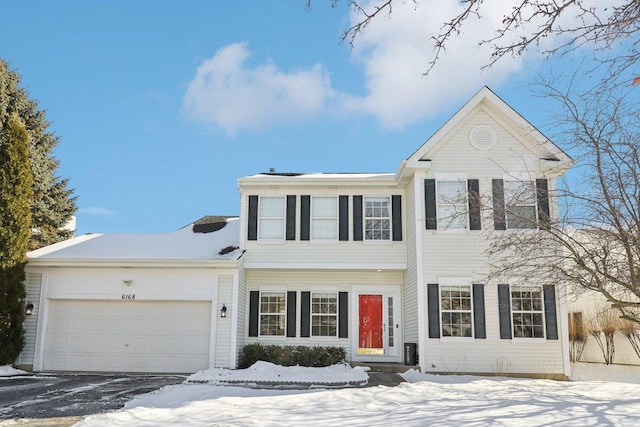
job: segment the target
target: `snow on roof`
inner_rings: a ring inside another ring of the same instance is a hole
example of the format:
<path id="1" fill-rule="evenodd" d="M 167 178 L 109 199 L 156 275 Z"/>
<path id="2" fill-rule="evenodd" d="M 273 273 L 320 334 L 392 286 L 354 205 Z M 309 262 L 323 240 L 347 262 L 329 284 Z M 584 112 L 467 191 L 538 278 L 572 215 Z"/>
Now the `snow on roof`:
<path id="1" fill-rule="evenodd" d="M 204 217 L 203 219 L 173 232 L 152 234 L 94 234 L 81 236 L 27 253 L 29 260 L 61 260 L 65 259 L 106 260 L 236 260 L 243 254 L 239 247 L 238 218 L 216 217 Z M 202 225 L 207 219 L 217 221 L 214 227 L 206 227 L 202 232 Z M 226 225 L 220 223 L 225 221 Z"/>
<path id="2" fill-rule="evenodd" d="M 309 178 L 318 179 L 353 178 L 357 179 L 370 178 L 389 178 L 394 176 L 394 173 L 283 173 L 271 172 L 269 173 L 259 173 L 254 175 L 250 175 L 244 178 L 271 178 L 275 177 L 292 178 Z"/>

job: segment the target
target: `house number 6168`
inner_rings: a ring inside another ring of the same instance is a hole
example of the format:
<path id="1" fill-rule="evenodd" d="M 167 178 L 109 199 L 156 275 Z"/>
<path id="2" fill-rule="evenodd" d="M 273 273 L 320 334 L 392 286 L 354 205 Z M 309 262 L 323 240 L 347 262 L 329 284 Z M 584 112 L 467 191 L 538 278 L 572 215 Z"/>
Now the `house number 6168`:
<path id="1" fill-rule="evenodd" d="M 135 294 L 122 294 L 122 300 L 128 300 L 132 301 L 135 300 Z"/>

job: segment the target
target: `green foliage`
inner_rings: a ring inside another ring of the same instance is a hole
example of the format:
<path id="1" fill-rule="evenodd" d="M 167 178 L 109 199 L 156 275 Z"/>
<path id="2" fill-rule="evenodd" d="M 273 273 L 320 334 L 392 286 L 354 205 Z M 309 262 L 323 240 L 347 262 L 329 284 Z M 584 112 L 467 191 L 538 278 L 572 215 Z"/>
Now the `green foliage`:
<path id="1" fill-rule="evenodd" d="M 247 345 L 243 348 L 240 363 L 240 368 L 246 368 L 258 361 L 267 361 L 282 366 L 290 366 L 323 367 L 345 362 L 346 354 L 343 347 L 297 346 L 293 346 L 263 345 L 259 343 Z"/>
<path id="2" fill-rule="evenodd" d="M 16 114 L 24 125 L 28 136 L 30 165 L 33 178 L 32 185 L 32 198 L 30 202 L 32 235 L 27 249 L 32 250 L 72 237 L 73 232 L 62 228 L 70 221 L 76 210 L 75 200 L 72 190 L 68 189 L 68 179 L 62 179 L 55 174 L 59 164 L 53 155 L 53 150 L 58 142 L 58 137 L 47 131 L 50 123 L 46 120 L 44 111 L 39 109 L 36 101 L 29 99 L 27 91 L 20 86 L 20 76 L 8 68 L 7 64 L 0 59 L 0 131 L 3 131 L 12 116 Z"/>
<path id="3" fill-rule="evenodd" d="M 31 220 L 30 203 L 33 197 L 32 178 L 29 162 L 28 136 L 25 128 L 16 115 L 12 115 L 0 131 L 0 365 L 10 364 L 19 356 L 24 343 L 24 333 L 22 327 L 24 319 L 24 309 L 23 305 L 25 296 L 24 282 L 27 246 L 29 241 Z"/>

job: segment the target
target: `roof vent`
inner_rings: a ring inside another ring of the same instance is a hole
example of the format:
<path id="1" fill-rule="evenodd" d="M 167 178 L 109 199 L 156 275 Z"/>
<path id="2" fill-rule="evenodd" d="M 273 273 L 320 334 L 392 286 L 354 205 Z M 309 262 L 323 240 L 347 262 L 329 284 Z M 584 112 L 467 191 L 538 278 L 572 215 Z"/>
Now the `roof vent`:
<path id="1" fill-rule="evenodd" d="M 471 144 L 475 149 L 483 151 L 489 150 L 493 148 L 496 144 L 497 140 L 497 134 L 495 130 L 491 126 L 487 125 L 479 125 L 472 128 L 469 134 L 469 140 Z"/>
<path id="2" fill-rule="evenodd" d="M 192 230 L 195 233 L 208 233 L 217 231 L 223 228 L 227 225 L 227 217 L 217 216 L 205 216 L 194 223 Z"/>

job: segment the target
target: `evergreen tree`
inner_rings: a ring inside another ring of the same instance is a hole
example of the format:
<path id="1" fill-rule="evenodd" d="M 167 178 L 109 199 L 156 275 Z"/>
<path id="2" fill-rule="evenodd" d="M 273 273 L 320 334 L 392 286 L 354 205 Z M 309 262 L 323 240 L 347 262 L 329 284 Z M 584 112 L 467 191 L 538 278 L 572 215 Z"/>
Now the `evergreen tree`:
<path id="1" fill-rule="evenodd" d="M 23 283 L 25 276 L 26 253 L 30 236 L 30 225 L 31 221 L 30 204 L 33 197 L 32 176 L 30 167 L 28 135 L 25 127 L 14 113 L 6 122 L 0 122 L 0 365 L 10 364 L 18 357 L 24 344 L 24 333 L 23 329 L 25 289 Z"/>
<path id="2" fill-rule="evenodd" d="M 46 131 L 50 123 L 46 120 L 44 111 L 39 109 L 36 101 L 29 98 L 26 89 L 20 87 L 20 76 L 14 71 L 10 70 L 5 62 L 0 58 L 0 131 L 13 114 L 17 114 L 27 131 L 29 146 L 29 155 L 33 180 L 33 194 L 31 202 L 31 227 L 32 233 L 28 248 L 31 250 L 73 237 L 73 231 L 64 229 L 76 211 L 75 198 L 72 190 L 68 188 L 68 179 L 62 179 L 56 175 L 56 170 L 59 164 L 52 152 L 60 139 L 52 133 Z"/>

